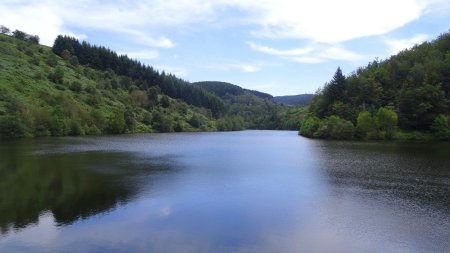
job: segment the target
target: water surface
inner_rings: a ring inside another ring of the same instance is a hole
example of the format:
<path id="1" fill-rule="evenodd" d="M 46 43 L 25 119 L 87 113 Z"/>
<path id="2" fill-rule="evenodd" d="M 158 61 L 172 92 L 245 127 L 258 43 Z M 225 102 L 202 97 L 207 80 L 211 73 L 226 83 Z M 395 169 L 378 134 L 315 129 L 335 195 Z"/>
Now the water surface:
<path id="1" fill-rule="evenodd" d="M 21 140 L 2 140 L 0 146 L 0 252 L 450 252 L 450 143 L 420 143 L 348 142 L 311 140 L 297 136 L 296 132 L 276 131 L 243 131 L 226 133 L 151 134 L 118 136 Z"/>

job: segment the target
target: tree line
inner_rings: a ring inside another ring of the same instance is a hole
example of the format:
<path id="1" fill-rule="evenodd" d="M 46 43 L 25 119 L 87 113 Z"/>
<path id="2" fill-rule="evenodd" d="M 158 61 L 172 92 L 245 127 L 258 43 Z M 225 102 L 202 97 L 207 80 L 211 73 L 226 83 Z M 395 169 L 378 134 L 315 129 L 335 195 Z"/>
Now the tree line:
<path id="1" fill-rule="evenodd" d="M 52 48 L 53 52 L 62 57 L 65 55 L 69 57 L 76 57 L 76 61 L 82 64 L 98 70 L 109 70 L 119 75 L 125 76 L 131 78 L 120 84 L 127 90 L 133 84 L 143 90 L 145 90 L 152 86 L 158 86 L 162 92 L 171 97 L 181 99 L 189 104 L 210 109 L 214 117 L 218 118 L 225 113 L 225 107 L 220 99 L 201 88 L 192 85 L 188 82 L 177 77 L 171 74 L 166 74 L 163 70 L 161 73 L 150 66 L 144 64 L 125 55 L 119 55 L 115 52 L 105 47 L 92 45 L 84 41 L 80 43 L 77 39 L 72 37 L 59 35 L 56 39 Z"/>
<path id="2" fill-rule="evenodd" d="M 345 132 L 345 138 L 387 139 L 392 138 L 434 138 L 450 140 L 450 42 L 450 33 L 445 33 L 432 42 L 426 42 L 409 50 L 405 50 L 383 61 L 377 60 L 370 62 L 367 66 L 359 68 L 347 77 L 343 75 L 342 70 L 338 68 L 331 81 L 327 83 L 315 96 L 309 107 L 309 117 L 304 119 L 300 128 L 300 134 L 311 137 L 324 138 L 344 138 L 337 134 L 339 128 Z M 389 129 L 383 129 L 386 120 L 390 121 Z"/>
<path id="3" fill-rule="evenodd" d="M 40 38 L 38 35 L 32 35 L 16 29 L 17 30 L 11 31 L 8 27 L 1 25 L 0 26 L 0 34 L 8 35 L 20 40 L 34 42 L 32 43 L 39 44 Z"/>

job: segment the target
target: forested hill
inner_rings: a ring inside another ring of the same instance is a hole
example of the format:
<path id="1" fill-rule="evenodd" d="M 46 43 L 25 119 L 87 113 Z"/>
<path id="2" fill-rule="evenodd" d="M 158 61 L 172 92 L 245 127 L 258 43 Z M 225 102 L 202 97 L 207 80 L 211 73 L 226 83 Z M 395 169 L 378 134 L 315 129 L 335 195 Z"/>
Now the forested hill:
<path id="1" fill-rule="evenodd" d="M 87 135 L 150 132 L 240 130 L 247 128 L 264 129 L 297 129 L 302 110 L 276 105 L 268 94 L 246 90 L 235 85 L 234 89 L 245 91 L 239 95 L 220 97 L 200 85 L 191 84 L 170 74 L 157 71 L 151 67 L 114 52 L 104 47 L 91 45 L 70 37 L 58 36 L 52 48 L 39 45 L 39 37 L 17 30 L 11 33 L 6 29 L 1 29 L 0 40 L 0 137 L 43 136 Z"/>
<path id="2" fill-rule="evenodd" d="M 274 101 L 278 103 L 286 105 L 299 106 L 304 106 L 310 103 L 314 96 L 314 94 L 301 94 L 299 95 L 277 96 L 274 97 Z"/>
<path id="3" fill-rule="evenodd" d="M 226 96 L 227 94 L 236 96 L 245 94 L 246 93 L 251 94 L 263 99 L 273 99 L 273 96 L 269 94 L 253 90 L 245 89 L 239 86 L 230 83 L 215 81 L 204 81 L 202 82 L 196 82 L 191 84 L 193 84 L 203 88 L 222 98 Z"/>
<path id="4" fill-rule="evenodd" d="M 414 46 L 412 49 L 403 51 L 383 61 L 373 61 L 346 77 L 339 68 L 332 79 L 314 98 L 309 108 L 311 117 L 302 121 L 300 134 L 311 137 L 326 138 L 346 138 L 381 139 L 389 138 L 404 139 L 429 139 L 433 138 L 450 140 L 449 118 L 450 114 L 450 33 L 445 33 L 433 41 Z"/>
<path id="5" fill-rule="evenodd" d="M 0 137 L 43 136 L 88 135 L 148 132 L 197 131 L 208 131 L 217 130 L 219 123 L 230 123 L 220 130 L 239 130 L 245 127 L 242 122 L 238 122 L 234 117 L 225 117 L 225 104 L 220 98 L 202 89 L 195 87 L 172 76 L 154 71 L 122 56 L 117 57 L 113 52 L 84 44 L 84 51 L 75 46 L 81 57 L 77 57 L 74 52 L 64 49 L 59 57 L 50 48 L 38 44 L 38 37 L 15 31 L 10 34 L 0 34 Z M 172 92 L 183 92 L 196 99 L 172 99 L 163 89 Z M 130 74 L 135 72 L 157 78 L 155 85 Z M 113 70 L 109 68 L 103 70 L 99 68 L 114 67 L 98 59 L 110 59 L 121 63 Z M 119 74 L 127 69 L 122 64 L 129 64 L 130 76 Z M 59 40 L 77 44 L 75 40 L 63 40 Z M 89 49 L 96 52 L 91 55 Z"/>
<path id="6" fill-rule="evenodd" d="M 173 75 L 167 75 L 163 72 L 159 73 L 150 66 L 143 64 L 136 60 L 131 59 L 124 55 L 119 55 L 105 47 L 92 45 L 84 41 L 81 44 L 77 39 L 67 36 L 59 36 L 56 39 L 52 49 L 55 54 L 67 59 L 74 58 L 81 64 L 102 71 L 111 71 L 118 75 L 127 77 L 121 85 L 128 89 L 132 84 L 143 90 L 145 90 L 152 86 L 158 86 L 163 93 L 173 98 L 178 98 L 190 104 L 210 109 L 215 117 L 220 117 L 225 111 L 223 103 L 215 96 Z"/>

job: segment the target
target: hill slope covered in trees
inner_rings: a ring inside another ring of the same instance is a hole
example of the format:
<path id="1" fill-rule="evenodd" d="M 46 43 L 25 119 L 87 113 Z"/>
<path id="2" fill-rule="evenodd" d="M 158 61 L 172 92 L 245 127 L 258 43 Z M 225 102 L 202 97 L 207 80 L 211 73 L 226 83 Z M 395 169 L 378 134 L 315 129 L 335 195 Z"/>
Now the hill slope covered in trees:
<path id="1" fill-rule="evenodd" d="M 151 67 L 102 47 L 92 45 L 67 36 L 58 36 L 52 48 L 39 45 L 39 37 L 30 35 L 20 31 L 5 32 L 0 35 L 0 137 L 85 135 L 145 132 L 200 131 L 256 129 L 296 129 L 299 121 L 299 111 L 275 105 L 271 100 L 272 96 L 265 93 L 247 90 L 230 84 L 227 86 L 243 92 L 225 98 L 201 85 L 193 84 L 166 73 L 155 70 Z"/>
<path id="2" fill-rule="evenodd" d="M 216 130 L 216 121 L 225 112 L 224 104 L 219 98 L 208 92 L 194 87 L 170 75 L 155 73 L 154 77 L 165 83 L 160 86 L 148 85 L 128 76 L 117 73 L 109 68 L 103 70 L 90 67 L 91 64 L 64 50 L 61 53 L 61 57 L 55 54 L 52 49 L 27 39 L 6 35 L 0 35 L 0 136 L 52 136 L 98 134 L 112 134 L 138 132 L 200 131 Z M 179 99 L 169 97 L 161 87 L 167 89 L 176 88 L 197 99 Z M 235 128 L 243 129 L 243 125 Z M 91 53 L 84 56 L 91 57 Z M 174 84 L 178 80 L 179 85 Z"/>
<path id="3" fill-rule="evenodd" d="M 298 95 L 276 96 L 274 97 L 274 101 L 281 104 L 295 106 L 305 106 L 309 104 L 312 100 L 314 96 L 314 94 L 300 94 Z"/>
<path id="4" fill-rule="evenodd" d="M 193 84 L 205 89 L 220 97 L 224 102 L 229 114 L 241 117 L 245 123 L 246 127 L 252 129 L 263 129 L 294 130 L 298 129 L 300 119 L 304 113 L 304 108 L 290 107 L 284 106 L 277 104 L 273 101 L 273 97 L 269 94 L 257 91 L 245 89 L 233 84 L 215 81 L 206 81 L 204 82 L 198 82 Z"/>
<path id="5" fill-rule="evenodd" d="M 309 108 L 310 117 L 303 119 L 300 130 L 300 134 L 308 137 L 327 138 L 348 138 L 377 139 L 437 139 L 450 140 L 449 120 L 450 114 L 450 32 L 439 36 L 436 40 L 418 45 L 409 50 L 405 50 L 383 61 L 373 61 L 366 66 L 358 69 L 346 78 L 339 68 L 330 82 L 326 84 L 322 90 L 316 94 Z"/>

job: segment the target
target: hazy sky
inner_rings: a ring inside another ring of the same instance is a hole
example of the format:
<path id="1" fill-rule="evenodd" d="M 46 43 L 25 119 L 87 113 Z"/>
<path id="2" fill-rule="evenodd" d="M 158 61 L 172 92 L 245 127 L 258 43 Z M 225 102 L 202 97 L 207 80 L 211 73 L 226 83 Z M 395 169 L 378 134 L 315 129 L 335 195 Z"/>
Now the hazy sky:
<path id="1" fill-rule="evenodd" d="M 315 91 L 330 79 L 339 65 L 346 74 L 376 58 L 384 59 L 401 50 L 426 40 L 431 40 L 450 29 L 450 0 L 378 0 L 374 1 L 354 0 L 316 0 L 312 1 L 274 0 L 153 0 L 146 1 L 132 0 L 107 1 L 103 0 L 52 1 L 48 0 L 1 0 L 0 5 L 0 24 L 8 27 L 39 35 L 43 44 L 51 45 L 58 34 L 68 34 L 91 43 L 108 47 L 120 53 L 124 53 L 158 69 L 165 70 L 189 81 L 213 80 L 230 82 L 248 88 L 279 95 L 310 93 Z"/>

